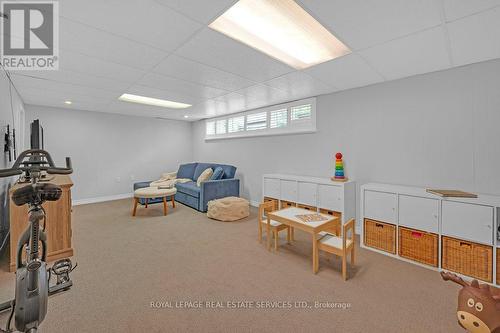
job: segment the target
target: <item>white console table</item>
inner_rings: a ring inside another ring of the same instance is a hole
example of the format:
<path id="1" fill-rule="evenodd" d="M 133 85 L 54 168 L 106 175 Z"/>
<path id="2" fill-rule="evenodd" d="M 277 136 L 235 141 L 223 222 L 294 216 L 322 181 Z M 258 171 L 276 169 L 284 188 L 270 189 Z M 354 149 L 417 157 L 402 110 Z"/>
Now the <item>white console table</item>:
<path id="1" fill-rule="evenodd" d="M 497 234 L 499 226 L 500 196 L 478 195 L 478 198 L 444 198 L 426 192 L 426 189 L 414 187 L 373 183 L 369 183 L 361 186 L 360 195 L 360 206 L 361 246 L 368 249 L 403 260 L 413 262 L 400 256 L 398 230 L 403 228 L 430 233 L 438 237 L 438 262 L 437 267 L 430 267 L 439 270 L 443 269 L 443 238 L 459 241 L 485 247 L 492 250 L 492 278 L 490 283 L 500 285 L 500 241 Z M 395 245 L 396 253 L 390 253 L 365 245 L 365 219 L 383 222 L 379 227 L 383 228 L 384 223 L 396 230 Z"/>
<path id="2" fill-rule="evenodd" d="M 303 176 L 279 174 L 265 174 L 263 177 L 263 197 L 268 198 L 289 202 L 300 205 L 304 205 L 308 206 L 316 211 L 321 210 L 329 210 L 340 214 L 342 223 L 347 222 L 350 218 L 355 218 L 356 212 L 356 199 L 355 201 L 356 190 L 354 181 L 336 182 L 328 178 L 323 178 Z"/>

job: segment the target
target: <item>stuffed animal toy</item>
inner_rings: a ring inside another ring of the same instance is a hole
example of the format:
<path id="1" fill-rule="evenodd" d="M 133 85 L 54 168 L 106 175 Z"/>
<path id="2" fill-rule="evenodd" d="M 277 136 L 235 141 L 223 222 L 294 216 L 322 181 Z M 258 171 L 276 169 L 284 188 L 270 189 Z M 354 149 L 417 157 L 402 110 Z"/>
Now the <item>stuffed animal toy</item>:
<path id="1" fill-rule="evenodd" d="M 446 281 L 452 281 L 464 287 L 459 291 L 458 301 L 457 316 L 459 324 L 470 333 L 500 333 L 500 292 L 494 290 L 487 284 L 481 284 L 475 279 L 469 284 L 456 275 L 448 272 L 441 272 L 442 278 Z"/>

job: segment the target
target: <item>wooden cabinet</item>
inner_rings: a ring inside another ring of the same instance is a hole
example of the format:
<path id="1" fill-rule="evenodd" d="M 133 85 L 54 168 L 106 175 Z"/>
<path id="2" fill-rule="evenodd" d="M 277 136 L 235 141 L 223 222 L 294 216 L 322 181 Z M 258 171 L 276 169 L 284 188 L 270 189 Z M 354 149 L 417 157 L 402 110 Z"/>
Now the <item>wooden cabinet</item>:
<path id="1" fill-rule="evenodd" d="M 457 238 L 490 245 L 493 245 L 493 207 L 490 207 L 481 205 L 450 201 L 442 201 L 442 233 L 445 235 Z"/>
<path id="2" fill-rule="evenodd" d="M 399 224 L 413 229 L 422 230 L 437 234 L 439 231 L 439 200 L 435 199 L 424 198 L 404 195 L 399 195 L 399 207 L 398 211 L 399 217 Z"/>
<path id="3" fill-rule="evenodd" d="M 62 196 L 57 202 L 47 202 L 43 204 L 46 214 L 46 230 L 48 251 L 47 256 L 47 261 L 52 261 L 72 256 L 73 252 L 72 244 L 71 240 L 72 236 L 71 223 L 71 211 L 72 207 L 71 198 L 71 188 L 73 184 L 69 176 L 56 175 L 50 183 L 60 186 L 62 190 Z M 17 243 L 21 235 L 28 226 L 28 205 L 18 207 L 10 200 L 10 268 L 11 273 L 16 270 L 16 265 Z M 9 190 L 9 196 L 11 196 L 13 191 L 18 188 L 27 184 L 16 184 Z"/>
<path id="4" fill-rule="evenodd" d="M 397 206 L 397 195 L 392 193 L 379 192 L 375 191 L 366 191 L 364 199 L 364 216 L 371 219 L 380 221 L 392 224 L 396 224 L 397 218 L 396 208 Z"/>

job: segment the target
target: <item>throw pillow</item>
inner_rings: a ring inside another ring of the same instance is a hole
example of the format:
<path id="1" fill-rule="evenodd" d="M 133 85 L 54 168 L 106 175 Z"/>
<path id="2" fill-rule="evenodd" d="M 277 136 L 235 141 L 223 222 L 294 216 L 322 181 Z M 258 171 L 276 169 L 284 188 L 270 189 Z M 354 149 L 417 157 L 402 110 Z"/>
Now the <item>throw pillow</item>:
<path id="1" fill-rule="evenodd" d="M 216 167 L 214 171 L 212 177 L 211 175 L 211 180 L 218 180 L 222 179 L 222 178 L 224 174 L 224 169 L 223 171 L 222 167 Z"/>
<path id="2" fill-rule="evenodd" d="M 198 187 L 202 184 L 201 183 L 209 180 L 213 173 L 213 171 L 211 168 L 207 168 L 201 173 L 197 180 L 197 185 Z"/>

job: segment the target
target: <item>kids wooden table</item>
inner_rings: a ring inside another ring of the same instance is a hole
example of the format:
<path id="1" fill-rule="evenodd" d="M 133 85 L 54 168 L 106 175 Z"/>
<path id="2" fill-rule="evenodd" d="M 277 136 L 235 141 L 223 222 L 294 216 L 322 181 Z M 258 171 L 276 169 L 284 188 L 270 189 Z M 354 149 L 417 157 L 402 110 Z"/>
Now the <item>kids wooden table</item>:
<path id="1" fill-rule="evenodd" d="M 303 220 L 297 217 L 297 215 L 307 215 L 315 213 L 305 209 L 295 207 L 291 207 L 268 213 L 267 216 L 267 240 L 268 250 L 270 247 L 270 220 L 273 220 L 289 226 L 293 229 L 299 229 L 312 235 L 313 257 L 313 273 L 318 272 L 319 262 L 319 253 L 317 243 L 317 235 L 321 232 L 332 228 L 340 223 L 340 218 L 338 217 L 325 214 L 319 214 L 325 218 L 325 220 L 321 221 L 304 222 Z"/>

